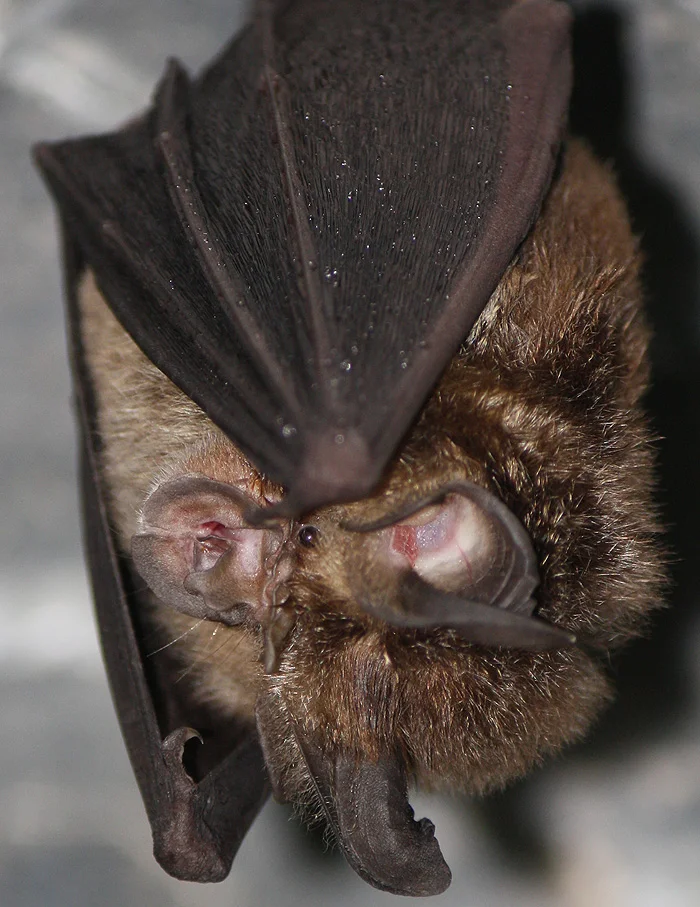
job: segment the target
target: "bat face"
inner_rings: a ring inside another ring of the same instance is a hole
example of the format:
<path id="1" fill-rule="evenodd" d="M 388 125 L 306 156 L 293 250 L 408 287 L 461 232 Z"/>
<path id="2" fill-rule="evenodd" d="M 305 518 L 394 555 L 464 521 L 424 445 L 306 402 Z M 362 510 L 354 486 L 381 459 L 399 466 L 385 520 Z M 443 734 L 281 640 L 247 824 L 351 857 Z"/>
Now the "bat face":
<path id="1" fill-rule="evenodd" d="M 582 735 L 610 694 L 601 665 L 608 651 L 637 632 L 657 597 L 662 574 L 655 540 L 650 444 L 639 401 L 647 382 L 646 331 L 640 309 L 636 249 L 621 200 L 608 173 L 583 147 L 571 142 L 538 222 L 370 497 L 318 508 L 291 520 L 274 511 L 284 490 L 261 474 L 188 398 L 149 362 L 116 321 L 90 276 L 82 280 L 80 329 L 95 388 L 109 510 L 123 550 L 154 595 L 142 603 L 166 663 L 166 673 L 189 672 L 188 698 L 221 722 L 256 723 L 270 780 L 278 798 L 329 821 L 351 865 L 375 886 L 409 894 L 436 893 L 450 882 L 429 822 L 414 823 L 406 797 L 408 782 L 478 793 L 503 785 L 564 744 Z"/>

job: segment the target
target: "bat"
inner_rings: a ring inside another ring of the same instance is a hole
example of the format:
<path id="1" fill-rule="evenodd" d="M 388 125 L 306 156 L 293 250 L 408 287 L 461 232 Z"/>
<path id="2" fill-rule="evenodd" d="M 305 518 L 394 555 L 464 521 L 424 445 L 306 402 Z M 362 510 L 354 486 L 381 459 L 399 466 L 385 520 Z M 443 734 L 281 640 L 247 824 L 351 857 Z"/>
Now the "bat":
<path id="1" fill-rule="evenodd" d="M 605 667 L 610 652 L 641 631 L 662 590 L 663 570 L 655 508 L 652 441 L 640 401 L 649 380 L 638 248 L 611 171 L 565 131 L 571 76 L 569 7 L 558 0 L 338 0 L 259 3 L 249 26 L 195 79 L 170 62 L 149 110 L 114 133 L 37 146 L 36 160 L 56 201 L 62 224 L 70 345 L 81 436 L 84 533 L 106 665 L 122 731 L 152 827 L 156 859 L 182 880 L 220 881 L 269 792 L 329 829 L 354 871 L 376 888 L 414 897 L 443 892 L 451 878 L 429 819 L 415 820 L 408 798 L 409 784 L 477 794 L 501 787 L 585 732 L 611 695 Z"/>

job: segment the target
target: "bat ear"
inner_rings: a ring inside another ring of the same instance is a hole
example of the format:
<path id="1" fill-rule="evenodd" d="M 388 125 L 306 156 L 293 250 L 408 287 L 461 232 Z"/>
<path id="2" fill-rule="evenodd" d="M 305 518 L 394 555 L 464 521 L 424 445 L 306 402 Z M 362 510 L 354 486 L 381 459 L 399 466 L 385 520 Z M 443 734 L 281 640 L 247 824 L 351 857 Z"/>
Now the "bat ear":
<path id="1" fill-rule="evenodd" d="M 401 520 L 379 531 L 377 539 L 383 547 L 387 562 L 400 570 L 412 570 L 425 581 L 445 591 L 460 593 L 471 600 L 524 613 L 530 613 L 534 606 L 531 595 L 539 580 L 535 555 L 527 533 L 511 512 L 492 495 L 482 496 L 478 487 L 466 484 L 449 486 L 439 499 L 420 507 Z"/>
<path id="2" fill-rule="evenodd" d="M 236 487 L 199 476 L 184 476 L 159 485 L 146 500 L 141 513 L 141 530 L 132 538 L 132 555 L 138 571 L 159 599 L 175 609 L 194 616 L 234 624 L 243 622 L 264 603 L 266 588 L 274 574 L 277 592 L 291 569 L 291 561 L 284 551 L 285 531 L 279 527 L 258 528 L 248 523 L 244 515 L 257 506 L 252 498 Z"/>
<path id="3" fill-rule="evenodd" d="M 371 549 L 372 577 L 368 582 L 367 571 L 359 572 L 361 588 L 357 589 L 360 602 L 367 611 L 394 625 L 418 628 L 445 626 L 459 630 L 468 640 L 481 644 L 538 649 L 572 644 L 573 636 L 531 616 L 536 604 L 532 595 L 539 582 L 536 556 L 526 529 L 504 503 L 485 489 L 466 481 L 447 484 L 435 497 L 407 505 L 401 513 L 369 525 L 350 527 L 368 534 L 365 547 Z"/>

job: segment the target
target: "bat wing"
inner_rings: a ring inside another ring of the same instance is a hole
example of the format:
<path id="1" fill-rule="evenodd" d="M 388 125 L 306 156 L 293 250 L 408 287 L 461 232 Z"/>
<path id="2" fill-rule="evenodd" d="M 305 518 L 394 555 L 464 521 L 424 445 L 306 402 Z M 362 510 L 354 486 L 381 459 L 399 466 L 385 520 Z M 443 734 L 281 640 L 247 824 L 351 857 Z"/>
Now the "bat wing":
<path id="1" fill-rule="evenodd" d="M 170 65 L 149 112 L 117 133 L 40 147 L 36 155 L 62 212 L 64 222 L 118 318 L 151 360 L 208 414 L 261 471 L 287 488 L 283 511 L 295 515 L 325 503 L 364 497 L 374 486 L 442 372 L 478 317 L 535 219 L 551 179 L 566 114 L 570 83 L 569 8 L 556 0 L 448 0 L 441 4 L 371 0 L 308 1 L 263 7 L 255 22 L 193 83 L 176 63 Z"/>
<path id="2" fill-rule="evenodd" d="M 96 414 L 91 379 L 82 353 L 76 292 L 81 268 L 80 251 L 68 240 L 65 251 L 71 352 L 81 435 L 81 468 L 84 535 L 104 658 L 121 729 L 152 827 L 155 856 L 164 868 L 177 878 L 200 881 L 217 881 L 226 878 L 239 845 L 268 795 L 269 786 L 256 728 L 228 728 L 225 735 L 205 740 L 202 779 L 196 782 L 183 765 L 185 743 L 199 733 L 186 725 L 201 726 L 202 714 L 190 715 L 173 700 L 172 684 L 161 683 L 154 671 L 147 671 L 139 643 L 138 598 L 131 586 L 127 569 L 116 552 L 109 524 L 98 460 Z"/>

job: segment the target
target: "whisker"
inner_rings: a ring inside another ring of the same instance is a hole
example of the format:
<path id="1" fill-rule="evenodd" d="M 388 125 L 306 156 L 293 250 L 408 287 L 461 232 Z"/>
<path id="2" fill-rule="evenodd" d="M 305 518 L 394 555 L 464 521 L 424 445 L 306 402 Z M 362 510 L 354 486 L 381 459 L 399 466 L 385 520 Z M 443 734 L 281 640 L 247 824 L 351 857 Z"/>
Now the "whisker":
<path id="1" fill-rule="evenodd" d="M 149 658 L 161 652 L 181 640 L 198 627 L 204 622 L 205 618 L 202 618 L 178 636 L 159 648 L 149 653 L 146 657 Z"/>
<path id="2" fill-rule="evenodd" d="M 245 634 L 241 633 L 235 643 L 230 649 L 227 653 L 227 661 L 229 661 L 243 642 L 245 638 Z M 223 646 L 222 644 L 213 654 L 215 655 Z"/>
<path id="3" fill-rule="evenodd" d="M 184 679 L 198 666 L 207 658 L 213 658 L 230 640 L 230 638 L 224 638 L 219 646 L 213 651 L 205 651 L 188 667 L 179 675 L 175 681 L 176 684 L 181 682 Z M 218 631 L 223 625 L 218 624 L 214 629 L 211 635 L 212 641 Z M 233 650 L 234 651 L 242 640 L 242 636 L 237 642 Z"/>

